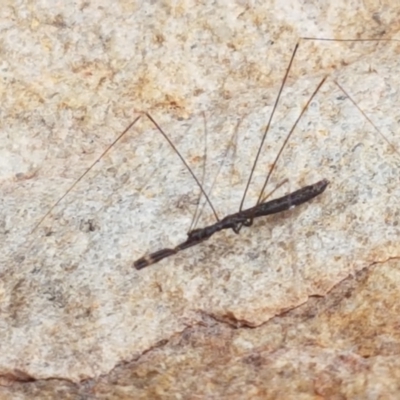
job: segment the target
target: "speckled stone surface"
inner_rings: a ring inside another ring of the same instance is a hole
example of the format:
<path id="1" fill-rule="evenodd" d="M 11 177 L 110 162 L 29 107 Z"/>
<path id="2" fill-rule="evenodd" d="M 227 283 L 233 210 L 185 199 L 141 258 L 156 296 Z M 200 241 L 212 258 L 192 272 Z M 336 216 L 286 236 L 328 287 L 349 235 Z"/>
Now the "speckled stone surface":
<path id="1" fill-rule="evenodd" d="M 41 398 L 52 397 L 57 390 L 71 397 L 83 395 L 146 398 L 209 397 L 266 398 L 349 398 L 370 396 L 396 398 L 398 375 L 397 305 L 399 237 L 398 213 L 400 157 L 333 82 L 337 80 L 391 142 L 397 144 L 400 96 L 399 42 L 301 42 L 245 204 L 253 205 L 272 161 L 306 101 L 326 73 L 328 78 L 293 134 L 271 178 L 268 191 L 288 179 L 273 196 L 281 195 L 326 177 L 331 182 L 325 193 L 311 202 L 275 217 L 258 220 L 239 235 L 226 231 L 201 244 L 140 272 L 131 267 L 134 260 L 147 253 L 185 241 L 200 192 L 174 153 L 144 115 L 125 136 L 62 201 L 33 233 L 34 227 L 57 200 L 139 113 L 147 110 L 170 136 L 201 179 L 206 158 L 204 181 L 208 189 L 214 182 L 211 199 L 220 216 L 237 211 L 247 178 L 293 48 L 301 36 L 395 38 L 400 9 L 390 2 L 375 10 L 359 3 L 322 8 L 321 3 L 267 2 L 262 6 L 241 1 L 225 6 L 187 2 L 177 3 L 85 2 L 55 7 L 52 3 L 5 5 L 0 6 L 2 36 L 0 177 L 1 181 L 0 326 L 0 392 L 4 398 L 23 398 L 34 390 Z M 197 226 L 213 223 L 212 212 L 206 207 Z"/>

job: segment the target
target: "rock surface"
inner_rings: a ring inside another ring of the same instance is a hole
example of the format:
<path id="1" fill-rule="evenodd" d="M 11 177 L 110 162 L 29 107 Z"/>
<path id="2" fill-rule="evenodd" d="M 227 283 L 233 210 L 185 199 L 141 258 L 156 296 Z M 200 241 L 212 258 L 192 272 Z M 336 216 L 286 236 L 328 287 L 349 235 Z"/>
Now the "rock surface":
<path id="1" fill-rule="evenodd" d="M 398 391 L 398 311 L 398 212 L 400 155 L 365 118 L 334 83 L 336 79 L 391 143 L 395 143 L 400 110 L 399 59 L 400 42 L 316 42 L 302 39 L 245 203 L 246 207 L 254 205 L 267 171 L 306 101 L 326 74 L 328 78 L 297 126 L 272 175 L 267 192 L 288 179 L 272 196 L 279 196 L 326 177 L 331 182 L 326 192 L 311 202 L 274 217 L 260 219 L 238 235 L 224 231 L 207 241 L 139 272 L 131 267 L 134 260 L 149 252 L 176 245 L 185 239 L 200 194 L 199 189 L 164 139 L 144 115 L 122 140 L 85 176 L 36 229 L 38 222 L 141 110 L 149 112 L 172 139 L 208 189 L 214 182 L 211 199 L 220 217 L 237 211 L 247 178 L 292 51 L 300 37 L 367 38 L 395 38 L 400 9 L 393 4 L 378 10 L 340 4 L 323 10 L 320 3 L 285 2 L 287 8 L 270 1 L 259 7 L 240 1 L 224 7 L 187 1 L 179 3 L 119 3 L 113 6 L 100 2 L 64 5 L 62 11 L 45 2 L 32 7 L 22 3 L 19 10 L 4 6 L 1 12 L 3 31 L 1 150 L 1 295 L 0 392 L 4 398 L 54 397 L 55 392 L 75 397 L 84 395 L 145 398 L 194 397 L 264 398 L 333 397 L 364 397 L 371 392 L 393 399 Z M 212 211 L 206 206 L 197 226 L 213 223 Z"/>

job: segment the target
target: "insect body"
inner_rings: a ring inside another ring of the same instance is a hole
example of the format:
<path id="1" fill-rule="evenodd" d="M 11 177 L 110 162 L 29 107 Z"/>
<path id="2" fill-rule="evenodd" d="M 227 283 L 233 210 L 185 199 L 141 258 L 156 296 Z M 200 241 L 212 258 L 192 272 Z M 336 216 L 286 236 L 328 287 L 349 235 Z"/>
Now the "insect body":
<path id="1" fill-rule="evenodd" d="M 262 203 L 250 208 L 227 216 L 221 220 L 211 225 L 204 228 L 191 230 L 188 234 L 187 240 L 174 248 L 167 248 L 160 250 L 136 260 L 133 265 L 136 269 L 140 270 L 161 260 L 177 253 L 183 250 L 198 244 L 208 239 L 216 232 L 226 229 L 231 229 L 238 234 L 242 226 L 251 226 L 254 218 L 274 214 L 288 210 L 306 202 L 323 193 L 329 183 L 326 178 L 316 183 L 302 188 L 285 196 L 266 202 Z"/>
<path id="2" fill-rule="evenodd" d="M 138 270 L 142 269 L 176 253 L 205 241 L 217 232 L 226 229 L 232 229 L 237 235 L 243 226 L 251 226 L 255 218 L 285 211 L 309 201 L 320 194 L 324 192 L 329 183 L 325 178 L 311 185 L 306 186 L 279 198 L 267 201 L 264 195 L 264 191 L 271 175 L 285 147 L 304 113 L 327 78 L 323 78 L 306 104 L 285 139 L 267 175 L 255 206 L 244 210 L 242 208 L 260 154 L 274 114 L 276 109 L 299 45 L 297 44 L 293 52 L 283 79 L 256 156 L 251 169 L 240 205 L 239 211 L 219 219 L 208 195 L 188 164 L 165 132 L 149 113 L 142 113 L 149 119 L 170 145 L 192 176 L 213 212 L 216 219 L 215 223 L 200 229 L 192 229 L 188 232 L 186 240 L 175 247 L 162 249 L 144 256 L 134 261 L 133 266 Z M 141 118 L 140 114 L 106 149 L 50 209 L 35 226 L 34 231 L 42 222 L 63 199 L 91 170 L 97 163 L 130 129 Z"/>
<path id="3" fill-rule="evenodd" d="M 151 116 L 147 114 L 149 118 L 172 147 L 191 174 L 202 192 L 214 213 L 217 222 L 204 228 L 189 231 L 186 241 L 173 248 L 165 248 L 140 258 L 133 263 L 134 267 L 139 270 L 155 263 L 165 258 L 173 255 L 185 249 L 198 244 L 208 239 L 216 232 L 226 229 L 231 229 L 238 234 L 242 226 L 251 226 L 255 218 L 282 212 L 308 201 L 320 194 L 327 188 L 328 181 L 324 179 L 312 185 L 304 187 L 280 198 L 269 201 L 265 201 L 263 194 L 272 172 L 275 167 L 282 152 L 289 140 L 296 126 L 307 109 L 312 100 L 325 81 L 326 77 L 322 79 L 297 118 L 280 149 L 265 180 L 261 191 L 255 206 L 245 210 L 241 210 L 263 145 L 287 78 L 298 47 L 298 43 L 293 52 L 279 91 L 260 145 L 251 170 L 238 212 L 229 215 L 220 220 L 207 194 L 187 163 L 166 134 Z"/>

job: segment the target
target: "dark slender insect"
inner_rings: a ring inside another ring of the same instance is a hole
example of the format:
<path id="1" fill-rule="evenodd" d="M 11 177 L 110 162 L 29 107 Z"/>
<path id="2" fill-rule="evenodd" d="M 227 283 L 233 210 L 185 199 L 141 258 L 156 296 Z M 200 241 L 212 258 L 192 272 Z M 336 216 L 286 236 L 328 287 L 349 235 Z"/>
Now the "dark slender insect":
<path id="1" fill-rule="evenodd" d="M 224 229 L 231 229 L 237 234 L 243 226 L 251 226 L 255 218 L 285 211 L 308 201 L 322 193 L 330 182 L 324 179 L 310 186 L 306 186 L 278 199 L 267 201 L 263 194 L 270 177 L 286 145 L 296 126 L 312 100 L 324 82 L 326 78 L 322 80 L 303 109 L 286 138 L 277 155 L 267 176 L 255 206 L 246 210 L 242 210 L 245 198 L 259 157 L 276 109 L 299 44 L 297 44 L 294 50 L 278 93 L 276 100 L 250 173 L 238 212 L 229 215 L 222 219 L 219 218 L 205 190 L 185 160 L 170 139 L 157 123 L 148 113 L 144 113 L 151 121 L 168 142 L 191 174 L 215 217 L 217 222 L 204 228 L 190 230 L 185 241 L 173 248 L 166 248 L 140 258 L 134 262 L 133 266 L 138 270 L 157 262 L 180 251 L 200 243 L 208 239 L 215 233 Z M 94 167 L 134 125 L 141 118 L 140 114 L 105 150 L 92 164 L 73 184 L 65 193 L 48 211 L 35 226 L 33 230 L 34 232 L 52 211 Z M 357 42 L 370 41 L 399 41 L 395 39 L 339 39 L 302 37 L 300 40 Z M 353 103 L 388 143 L 395 148 L 358 106 L 336 80 L 336 84 Z"/>
<path id="2" fill-rule="evenodd" d="M 198 244 L 208 239 L 216 232 L 226 229 L 232 229 L 237 235 L 243 226 L 251 226 L 255 218 L 285 211 L 304 203 L 323 193 L 329 183 L 326 179 L 320 181 L 312 185 L 304 187 L 296 191 L 282 197 L 269 201 L 265 201 L 263 194 L 270 177 L 279 159 L 295 128 L 314 97 L 326 79 L 326 76 L 321 81 L 302 110 L 299 116 L 292 127 L 278 153 L 266 178 L 258 199 L 255 206 L 242 211 L 243 204 L 265 140 L 275 111 L 297 50 L 299 45 L 297 44 L 292 54 L 290 61 L 283 79 L 272 111 L 248 179 L 238 212 L 229 215 L 220 220 L 207 194 L 191 169 L 187 163 L 171 141 L 168 136 L 151 116 L 147 114 L 148 118 L 150 119 L 174 150 L 189 171 L 204 195 L 216 218 L 217 222 L 204 228 L 194 229 L 188 232 L 188 236 L 186 240 L 173 248 L 165 248 L 140 258 L 133 263 L 134 267 L 139 270 L 151 265 L 165 258 L 173 255 L 183 250 Z"/>
<path id="3" fill-rule="evenodd" d="M 255 218 L 285 211 L 308 201 L 322 193 L 327 188 L 328 180 L 322 180 L 312 185 L 304 187 L 283 197 L 268 202 L 264 196 L 264 191 L 275 167 L 296 126 L 327 77 L 321 81 L 296 120 L 281 147 L 267 175 L 255 206 L 246 210 L 242 210 L 246 195 L 249 187 L 273 117 L 276 110 L 299 44 L 296 44 L 283 79 L 256 156 L 251 169 L 238 212 L 229 215 L 220 220 L 207 194 L 200 182 L 174 144 L 149 113 L 141 113 L 147 116 L 173 149 L 192 176 L 213 213 L 217 222 L 201 229 L 189 230 L 187 240 L 173 248 L 165 248 L 138 259 L 132 265 L 138 270 L 157 262 L 180 251 L 200 243 L 208 239 L 216 232 L 226 229 L 231 229 L 238 234 L 243 226 L 251 226 Z M 141 118 L 140 114 L 105 150 L 49 210 L 34 227 L 33 232 L 52 211 L 94 167 L 134 125 Z M 332 40 L 330 39 L 301 38 L 304 40 Z M 349 41 L 360 41 L 358 40 L 345 40 Z"/>
<path id="4" fill-rule="evenodd" d="M 266 202 L 258 204 L 252 208 L 229 215 L 217 222 L 204 228 L 199 229 L 195 229 L 189 232 L 187 240 L 180 244 L 174 248 L 166 248 L 155 252 L 139 259 L 134 262 L 134 267 L 139 270 L 155 263 L 165 258 L 175 254 L 183 250 L 198 244 L 208 239 L 215 233 L 224 229 L 232 229 L 235 233 L 239 233 L 241 226 L 251 226 L 254 218 L 270 215 L 288 210 L 309 201 L 323 192 L 329 184 L 328 180 L 324 179 L 316 183 L 302 188 L 285 196 Z"/>

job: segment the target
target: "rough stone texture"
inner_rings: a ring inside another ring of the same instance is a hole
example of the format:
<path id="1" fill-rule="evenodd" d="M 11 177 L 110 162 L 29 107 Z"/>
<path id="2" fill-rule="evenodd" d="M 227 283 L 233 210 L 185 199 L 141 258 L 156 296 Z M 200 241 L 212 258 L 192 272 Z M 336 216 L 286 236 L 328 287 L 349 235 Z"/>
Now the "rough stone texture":
<path id="1" fill-rule="evenodd" d="M 63 200 L 32 234 L 40 219 L 140 111 L 149 111 L 174 141 L 199 177 L 203 176 L 205 131 L 207 139 L 205 185 L 209 188 L 217 175 L 211 198 L 220 216 L 236 211 L 267 120 L 295 44 L 303 36 L 346 38 L 396 38 L 400 9 L 389 2 L 374 10 L 361 2 L 325 7 L 319 3 L 264 2 L 263 6 L 240 1 L 223 6 L 186 2 L 170 3 L 81 2 L 56 7 L 47 2 L 1 6 L 1 144 L 0 150 L 1 190 L 0 234 L 4 249 L 1 253 L 0 372 L 3 398 L 28 398 L 33 393 L 42 398 L 87 396 L 133 398 L 211 398 L 313 398 L 395 398 L 398 391 L 398 267 L 394 260 L 398 255 L 398 212 L 400 155 L 380 135 L 334 83 L 336 79 L 393 144 L 399 122 L 399 42 L 301 42 L 245 205 L 253 205 L 270 165 L 299 112 L 323 76 L 330 75 L 296 129 L 273 174 L 268 191 L 287 178 L 274 197 L 326 177 L 331 183 L 326 192 L 315 200 L 282 215 L 256 221 L 252 229 L 243 229 L 239 237 L 229 231 L 140 272 L 131 268 L 134 260 L 146 253 L 184 241 L 200 192 L 174 153 L 144 115 L 134 127 Z M 198 226 L 213 222 L 212 212 L 205 207 Z M 229 142 L 232 150 L 224 157 Z"/>

